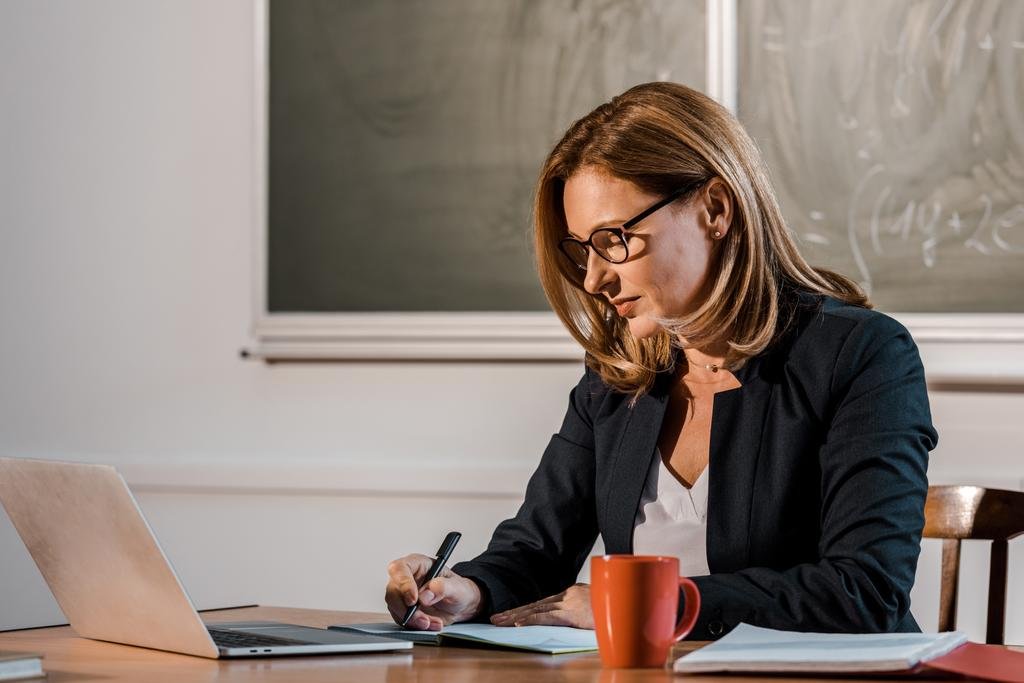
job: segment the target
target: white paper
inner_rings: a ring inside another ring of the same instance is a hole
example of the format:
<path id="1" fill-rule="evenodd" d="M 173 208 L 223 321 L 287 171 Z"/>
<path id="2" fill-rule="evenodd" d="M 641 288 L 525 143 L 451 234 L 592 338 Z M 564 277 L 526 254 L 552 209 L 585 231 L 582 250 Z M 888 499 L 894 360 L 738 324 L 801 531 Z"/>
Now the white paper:
<path id="1" fill-rule="evenodd" d="M 455 634 L 471 638 L 479 641 L 500 644 L 506 646 L 545 650 L 585 650 L 597 648 L 595 632 L 591 630 L 560 626 L 544 626 L 540 625 L 513 627 L 494 626 L 490 624 L 468 623 L 461 623 L 446 627 L 440 632 L 446 635 Z"/>

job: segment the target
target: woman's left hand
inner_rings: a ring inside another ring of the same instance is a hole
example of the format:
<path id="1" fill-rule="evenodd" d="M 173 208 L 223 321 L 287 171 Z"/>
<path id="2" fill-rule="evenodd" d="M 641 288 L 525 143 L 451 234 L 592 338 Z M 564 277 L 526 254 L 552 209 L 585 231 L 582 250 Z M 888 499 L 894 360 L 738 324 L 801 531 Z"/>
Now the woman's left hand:
<path id="1" fill-rule="evenodd" d="M 526 605 L 495 614 L 489 620 L 494 624 L 500 626 L 551 625 L 567 626 L 588 629 L 594 629 L 594 623 L 590 599 L 590 588 L 588 584 L 578 583 L 560 593 Z"/>

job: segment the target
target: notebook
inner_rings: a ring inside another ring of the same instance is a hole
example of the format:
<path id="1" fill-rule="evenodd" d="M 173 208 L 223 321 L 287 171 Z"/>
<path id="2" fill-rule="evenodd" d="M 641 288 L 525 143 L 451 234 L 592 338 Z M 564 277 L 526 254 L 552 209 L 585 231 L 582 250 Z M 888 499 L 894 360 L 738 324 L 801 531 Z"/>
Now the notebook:
<path id="1" fill-rule="evenodd" d="M 0 651 L 0 681 L 33 678 L 45 676 L 42 667 L 42 657 L 38 654 L 20 652 Z"/>
<path id="2" fill-rule="evenodd" d="M 959 632 L 934 634 L 916 633 L 853 634 L 837 633 L 808 633 L 773 630 L 741 623 L 731 632 L 719 640 L 676 660 L 674 670 L 681 673 L 734 672 L 830 673 L 893 672 L 910 671 L 922 663 L 945 654 L 967 642 L 966 634 Z"/>
<path id="3" fill-rule="evenodd" d="M 463 623 L 450 625 L 439 631 L 425 631 L 407 630 L 394 623 L 335 624 L 331 629 L 352 631 L 407 640 L 420 644 L 441 645 L 450 642 L 454 645 L 468 642 L 498 648 L 505 648 L 552 654 L 597 651 L 595 631 L 561 626 L 537 626 L 503 627 L 479 623 Z"/>

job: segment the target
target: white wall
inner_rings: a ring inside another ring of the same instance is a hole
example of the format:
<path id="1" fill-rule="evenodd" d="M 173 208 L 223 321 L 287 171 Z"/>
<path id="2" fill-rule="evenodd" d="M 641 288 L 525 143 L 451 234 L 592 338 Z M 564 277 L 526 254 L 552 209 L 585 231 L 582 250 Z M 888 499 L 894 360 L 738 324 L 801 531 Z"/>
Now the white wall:
<path id="1" fill-rule="evenodd" d="M 0 390 L 0 454 L 112 462 L 123 471 L 200 608 L 252 602 L 354 609 L 379 609 L 386 560 L 408 551 L 432 552 L 445 531 L 457 527 L 465 533 L 461 558 L 481 550 L 494 523 L 515 511 L 526 477 L 561 418 L 568 390 L 581 372 L 578 364 L 311 364 L 270 366 L 238 360 L 237 351 L 249 341 L 253 228 L 253 11 L 248 0 L 65 1 L 3 0 L 0 4 Z M 1018 458 L 1024 394 L 935 393 L 932 405 L 943 440 L 933 458 L 932 479 L 1020 488 L 1024 474 Z M 4 513 L 0 512 L 0 628 L 52 623 L 63 619 Z M 987 578 L 985 549 L 967 549 L 968 583 L 963 590 L 963 625 L 976 638 L 984 632 L 980 587 Z M 938 545 L 926 544 L 913 608 L 925 627 L 934 627 L 937 607 Z M 1023 547 L 1012 543 L 1009 640 L 1024 642 Z"/>

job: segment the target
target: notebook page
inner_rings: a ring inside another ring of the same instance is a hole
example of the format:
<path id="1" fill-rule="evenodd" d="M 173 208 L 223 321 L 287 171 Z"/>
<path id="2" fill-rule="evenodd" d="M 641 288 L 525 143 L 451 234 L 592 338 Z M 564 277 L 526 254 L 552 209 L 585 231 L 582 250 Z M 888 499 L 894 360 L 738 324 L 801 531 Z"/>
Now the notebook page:
<path id="1" fill-rule="evenodd" d="M 442 632 L 444 636 L 455 637 L 503 646 L 551 653 L 554 654 L 597 650 L 596 634 L 591 630 L 560 626 L 533 626 L 507 627 L 476 623 L 461 623 L 446 627 Z"/>

